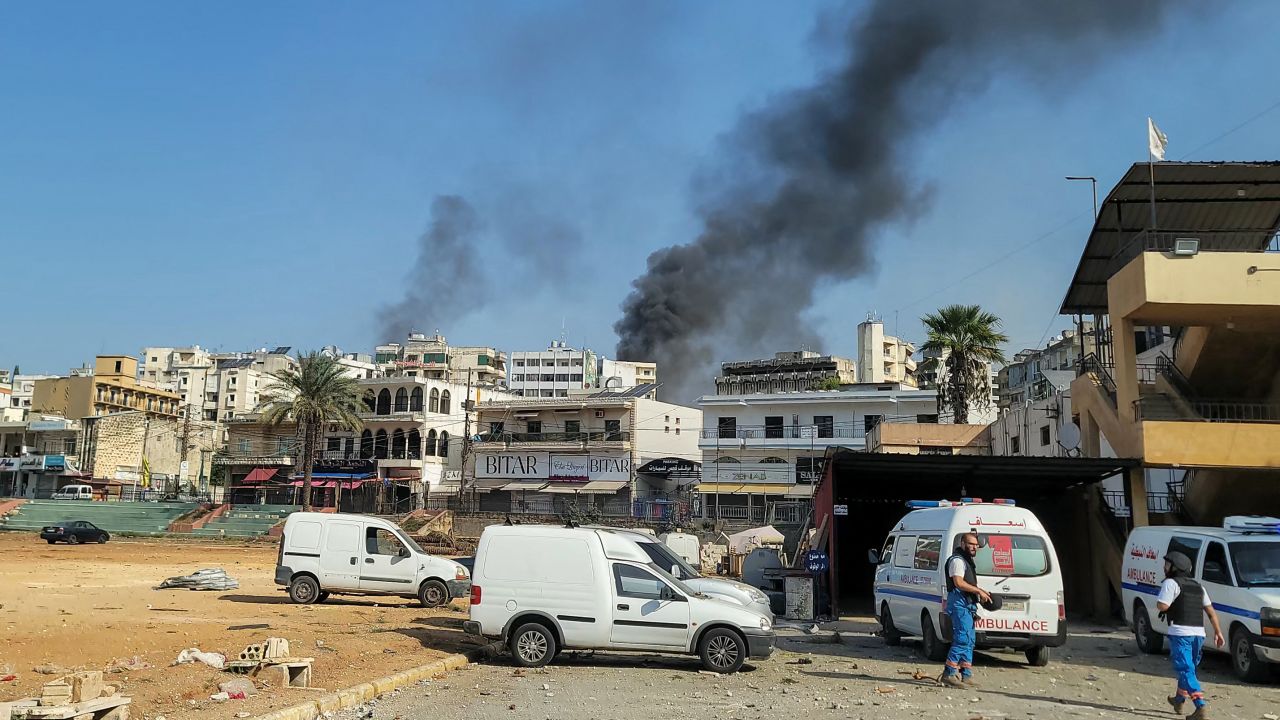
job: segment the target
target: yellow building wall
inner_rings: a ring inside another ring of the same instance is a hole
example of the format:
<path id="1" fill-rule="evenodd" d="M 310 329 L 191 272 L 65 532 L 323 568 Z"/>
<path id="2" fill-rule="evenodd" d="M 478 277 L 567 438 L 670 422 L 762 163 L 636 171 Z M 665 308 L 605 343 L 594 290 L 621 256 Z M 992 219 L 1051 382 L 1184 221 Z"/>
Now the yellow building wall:
<path id="1" fill-rule="evenodd" d="M 33 386 L 32 413 L 55 415 L 71 419 L 76 419 L 93 415 L 93 377 L 65 377 L 59 378 L 37 380 Z"/>
<path id="2" fill-rule="evenodd" d="M 1261 423 L 1208 423 L 1165 421 L 1146 421 L 1141 424 L 1143 437 L 1144 463 L 1153 466 L 1263 468 L 1280 468 L 1280 425 Z"/>
<path id="3" fill-rule="evenodd" d="M 909 454 L 918 454 L 921 447 L 950 447 L 955 454 L 990 454 L 990 430 L 988 425 L 970 425 L 919 423 L 879 423 L 869 439 L 868 449 L 873 452 Z"/>
<path id="4" fill-rule="evenodd" d="M 1108 281 L 1109 311 L 1113 319 L 1126 318 L 1144 323 L 1161 322 L 1189 325 L 1208 325 L 1223 324 L 1229 319 L 1274 318 L 1280 315 L 1280 255 L 1268 253 L 1232 253 L 1220 252 L 1181 257 L 1158 253 L 1142 253 Z"/>

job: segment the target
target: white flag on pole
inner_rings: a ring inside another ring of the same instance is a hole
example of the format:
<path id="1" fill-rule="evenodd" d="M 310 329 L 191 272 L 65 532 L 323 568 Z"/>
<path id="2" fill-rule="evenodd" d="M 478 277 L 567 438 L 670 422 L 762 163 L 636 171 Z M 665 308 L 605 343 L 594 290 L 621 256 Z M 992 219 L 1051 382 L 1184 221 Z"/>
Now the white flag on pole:
<path id="1" fill-rule="evenodd" d="M 1148 117 L 1149 141 L 1149 150 L 1150 154 L 1155 160 L 1164 161 L 1168 140 L 1167 136 L 1157 127 L 1152 118 Z"/>

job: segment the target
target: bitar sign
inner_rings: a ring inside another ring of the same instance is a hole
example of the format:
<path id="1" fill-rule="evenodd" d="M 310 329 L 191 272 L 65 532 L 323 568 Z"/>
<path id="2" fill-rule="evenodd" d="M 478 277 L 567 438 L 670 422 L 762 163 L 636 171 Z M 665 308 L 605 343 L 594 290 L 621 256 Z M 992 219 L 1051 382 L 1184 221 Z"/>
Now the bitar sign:
<path id="1" fill-rule="evenodd" d="M 631 459 L 626 456 L 572 455 L 552 455 L 550 459 L 550 470 L 549 479 L 554 482 L 613 481 L 629 481 L 631 477 Z"/>
<path id="2" fill-rule="evenodd" d="M 478 454 L 476 461 L 476 477 L 483 479 L 544 479 L 548 478 L 549 455 L 545 452 L 508 452 L 506 453 Z"/>

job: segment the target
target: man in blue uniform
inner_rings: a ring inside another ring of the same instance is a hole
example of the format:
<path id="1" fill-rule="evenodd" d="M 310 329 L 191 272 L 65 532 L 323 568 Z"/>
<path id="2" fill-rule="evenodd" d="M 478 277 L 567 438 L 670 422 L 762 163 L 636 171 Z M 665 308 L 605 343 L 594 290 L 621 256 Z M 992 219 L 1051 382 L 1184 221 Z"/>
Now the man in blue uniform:
<path id="1" fill-rule="evenodd" d="M 1196 672 L 1206 635 L 1203 619 L 1207 614 L 1215 634 L 1214 641 L 1219 648 L 1225 644 L 1216 613 L 1206 591 L 1193 577 L 1193 566 L 1189 556 L 1175 550 L 1164 557 L 1166 577 L 1157 596 L 1156 607 L 1169 624 L 1168 637 L 1172 664 L 1177 676 L 1177 691 L 1168 700 L 1176 712 L 1182 713 L 1187 698 L 1191 700 L 1196 710 L 1189 716 L 1193 720 L 1203 720 L 1207 718 L 1206 702 Z"/>
<path id="2" fill-rule="evenodd" d="M 945 611 L 951 618 L 952 640 L 941 681 L 946 685 L 959 688 L 973 686 L 972 663 L 976 637 L 974 621 L 978 603 L 991 603 L 991 595 L 977 586 L 974 558 L 980 547 L 980 541 L 976 533 L 968 533 L 960 537 L 955 553 L 947 560 L 945 568 L 948 590 Z"/>

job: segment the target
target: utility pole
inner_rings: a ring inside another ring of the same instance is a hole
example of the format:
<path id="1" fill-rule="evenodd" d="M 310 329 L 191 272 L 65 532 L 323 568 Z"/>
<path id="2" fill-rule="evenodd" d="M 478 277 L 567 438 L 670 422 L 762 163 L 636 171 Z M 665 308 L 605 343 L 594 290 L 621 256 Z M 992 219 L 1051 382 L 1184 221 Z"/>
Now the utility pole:
<path id="1" fill-rule="evenodd" d="M 466 396 L 462 405 L 464 413 L 464 426 L 460 475 L 459 480 L 458 498 L 462 497 L 465 474 L 471 451 L 470 415 L 472 403 L 472 371 L 469 367 L 467 373 Z"/>
<path id="2" fill-rule="evenodd" d="M 182 482 L 186 480 L 185 474 L 182 470 L 183 467 L 189 467 L 187 461 L 191 424 L 191 405 L 188 403 L 185 408 L 183 425 L 181 435 L 180 445 L 179 474 L 177 485 L 180 486 Z M 180 487 L 174 487 L 170 490 L 177 493 Z"/>
<path id="3" fill-rule="evenodd" d="M 139 467 L 138 473 L 135 477 L 133 489 L 133 498 L 136 503 L 137 500 L 137 493 L 138 479 L 146 469 L 146 453 L 149 436 L 150 416 L 144 416 L 144 435 L 141 447 Z"/>

